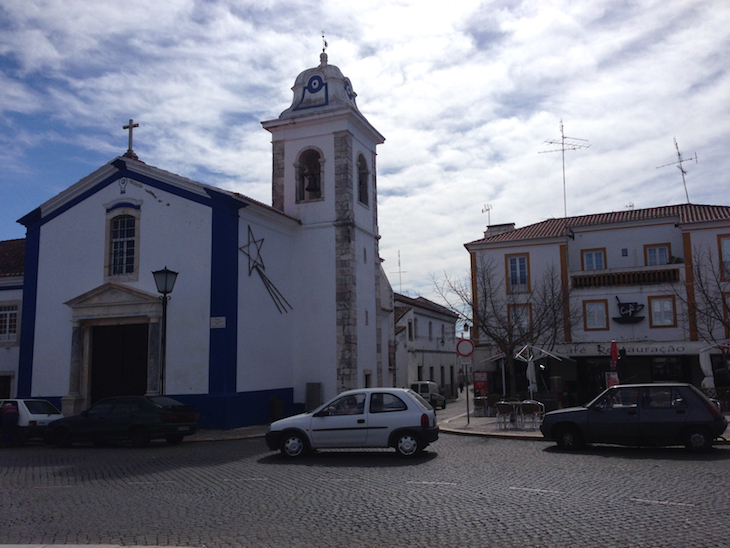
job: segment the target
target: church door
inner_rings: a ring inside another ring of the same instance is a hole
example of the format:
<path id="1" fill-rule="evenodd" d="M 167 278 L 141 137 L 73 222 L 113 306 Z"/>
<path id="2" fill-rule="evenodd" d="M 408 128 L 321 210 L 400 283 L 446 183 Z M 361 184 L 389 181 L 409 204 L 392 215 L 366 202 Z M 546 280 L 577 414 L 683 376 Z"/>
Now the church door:
<path id="1" fill-rule="evenodd" d="M 93 327 L 91 361 L 91 404 L 105 397 L 127 395 L 145 395 L 147 387 L 148 324 L 127 324 L 123 325 Z"/>

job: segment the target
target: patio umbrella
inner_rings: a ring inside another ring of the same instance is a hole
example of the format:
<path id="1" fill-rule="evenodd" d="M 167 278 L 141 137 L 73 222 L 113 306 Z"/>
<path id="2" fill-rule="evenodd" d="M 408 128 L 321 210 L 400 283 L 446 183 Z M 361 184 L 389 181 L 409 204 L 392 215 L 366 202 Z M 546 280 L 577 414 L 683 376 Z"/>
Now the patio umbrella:
<path id="1" fill-rule="evenodd" d="M 612 340 L 610 352 L 611 357 L 610 366 L 611 371 L 616 371 L 618 358 L 619 356 L 616 340 Z"/>
<path id="2" fill-rule="evenodd" d="M 705 348 L 700 351 L 699 356 L 699 364 L 702 372 L 705 376 L 701 383 L 701 388 L 715 388 L 714 376 L 713 371 L 710 354 L 709 352 L 710 348 Z"/>

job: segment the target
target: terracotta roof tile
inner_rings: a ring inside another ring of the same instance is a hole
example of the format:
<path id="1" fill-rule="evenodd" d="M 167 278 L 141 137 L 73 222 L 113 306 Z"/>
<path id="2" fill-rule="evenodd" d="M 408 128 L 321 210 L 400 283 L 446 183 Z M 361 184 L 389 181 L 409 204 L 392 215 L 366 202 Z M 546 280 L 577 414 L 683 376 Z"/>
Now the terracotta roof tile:
<path id="1" fill-rule="evenodd" d="M 730 221 L 730 206 L 701 205 L 693 204 L 680 204 L 678 205 L 620 211 L 562 218 L 554 218 L 520 228 L 470 242 L 471 244 L 501 242 L 532 239 L 549 238 L 565 236 L 568 228 L 575 228 L 605 224 L 609 224 L 668 218 L 678 218 L 680 224 L 686 224 L 726 220 Z"/>
<path id="2" fill-rule="evenodd" d="M 17 239 L 13 240 L 0 241 L 0 277 L 7 277 L 22 276 L 24 272 L 25 246 L 25 239 Z"/>

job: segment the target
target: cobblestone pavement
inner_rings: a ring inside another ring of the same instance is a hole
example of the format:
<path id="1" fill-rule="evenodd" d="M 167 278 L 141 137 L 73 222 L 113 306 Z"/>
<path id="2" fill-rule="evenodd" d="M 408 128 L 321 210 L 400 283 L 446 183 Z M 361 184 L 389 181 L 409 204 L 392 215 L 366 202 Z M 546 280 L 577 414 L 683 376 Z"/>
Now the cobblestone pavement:
<path id="1" fill-rule="evenodd" d="M 148 448 L 75 446 L 66 450 L 37 445 L 0 451 L 0 544 L 81 544 L 234 547 L 326 547 L 330 546 L 457 547 L 728 547 L 730 445 L 717 446 L 707 455 L 690 455 L 680 448 L 650 449 L 599 447 L 564 453 L 550 443 L 475 436 L 444 435 L 416 460 L 399 459 L 393 451 L 323 451 L 294 463 L 268 450 L 260 437 L 211 442 L 193 441 L 172 447 L 157 443 Z M 441 411 L 441 421 L 461 421 L 456 407 L 451 420 Z M 257 435 L 253 430 L 239 435 Z"/>

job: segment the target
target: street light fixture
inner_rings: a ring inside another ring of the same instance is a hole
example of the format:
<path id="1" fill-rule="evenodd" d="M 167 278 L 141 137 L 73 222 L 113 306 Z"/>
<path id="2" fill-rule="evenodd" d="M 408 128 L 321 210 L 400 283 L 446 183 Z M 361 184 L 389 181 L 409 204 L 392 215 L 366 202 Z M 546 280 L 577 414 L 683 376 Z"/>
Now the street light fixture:
<path id="1" fill-rule="evenodd" d="M 159 388 L 159 394 L 164 396 L 164 387 L 166 363 L 166 334 L 167 312 L 167 301 L 171 298 L 167 295 L 172 292 L 178 273 L 170 270 L 165 266 L 164 270 L 152 271 L 154 277 L 158 292 L 162 294 L 160 298 L 162 302 L 161 348 Z"/>

